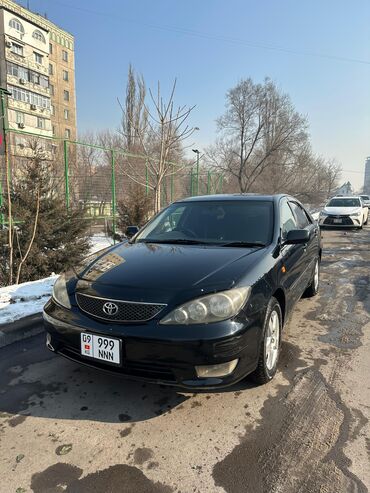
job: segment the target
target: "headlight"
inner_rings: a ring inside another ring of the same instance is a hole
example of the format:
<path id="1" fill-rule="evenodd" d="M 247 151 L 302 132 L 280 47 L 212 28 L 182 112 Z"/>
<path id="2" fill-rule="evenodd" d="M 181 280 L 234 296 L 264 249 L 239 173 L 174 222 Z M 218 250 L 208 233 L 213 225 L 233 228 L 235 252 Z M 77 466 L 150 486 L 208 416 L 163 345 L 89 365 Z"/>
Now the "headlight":
<path id="1" fill-rule="evenodd" d="M 201 297 L 188 302 L 178 307 L 160 321 L 161 324 L 185 325 L 216 322 L 228 319 L 236 315 L 241 309 L 245 303 L 250 293 L 250 287 L 241 287 Z"/>
<path id="2" fill-rule="evenodd" d="M 320 216 L 325 217 L 330 215 L 326 212 L 324 211 L 321 211 L 320 214 Z"/>
<path id="3" fill-rule="evenodd" d="M 53 297 L 57 303 L 61 305 L 66 308 L 71 308 L 71 304 L 70 303 L 69 298 L 66 287 L 66 281 L 65 274 L 62 274 L 57 280 L 54 285 L 53 290 Z"/>
<path id="4" fill-rule="evenodd" d="M 362 214 L 362 212 L 361 211 L 354 213 L 350 214 L 351 217 L 360 217 Z"/>

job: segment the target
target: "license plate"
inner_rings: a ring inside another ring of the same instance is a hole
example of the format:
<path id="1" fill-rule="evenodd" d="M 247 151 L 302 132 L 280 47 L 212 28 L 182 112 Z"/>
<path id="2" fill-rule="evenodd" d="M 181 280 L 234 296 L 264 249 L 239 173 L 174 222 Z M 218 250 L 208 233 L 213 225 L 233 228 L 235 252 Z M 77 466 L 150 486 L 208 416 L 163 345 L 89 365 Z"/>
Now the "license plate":
<path id="1" fill-rule="evenodd" d="M 121 364 L 121 341 L 118 339 L 87 333 L 81 333 L 81 355 L 100 360 L 113 364 Z"/>
<path id="2" fill-rule="evenodd" d="M 337 224 L 341 224 L 342 223 L 342 219 L 334 219 L 333 222 Z"/>

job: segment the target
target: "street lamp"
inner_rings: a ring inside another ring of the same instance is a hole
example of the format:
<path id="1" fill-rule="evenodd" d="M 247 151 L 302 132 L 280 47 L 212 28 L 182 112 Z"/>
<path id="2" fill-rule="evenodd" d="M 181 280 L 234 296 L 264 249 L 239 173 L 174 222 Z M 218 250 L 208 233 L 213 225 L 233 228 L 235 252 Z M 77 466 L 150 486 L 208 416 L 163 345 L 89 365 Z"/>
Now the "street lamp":
<path id="1" fill-rule="evenodd" d="M 197 157 L 196 162 L 196 195 L 199 195 L 199 167 L 200 151 L 197 149 L 192 149 L 193 152 L 196 153 Z"/>

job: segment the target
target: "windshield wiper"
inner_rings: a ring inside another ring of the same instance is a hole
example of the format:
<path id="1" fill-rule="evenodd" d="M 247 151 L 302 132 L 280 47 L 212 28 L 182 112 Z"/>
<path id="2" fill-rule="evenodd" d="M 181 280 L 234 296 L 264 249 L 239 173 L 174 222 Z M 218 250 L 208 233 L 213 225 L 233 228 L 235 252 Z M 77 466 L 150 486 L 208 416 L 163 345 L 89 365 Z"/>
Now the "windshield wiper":
<path id="1" fill-rule="evenodd" d="M 266 246 L 266 244 L 262 242 L 256 241 L 256 242 L 236 241 L 233 242 L 225 243 L 220 246 L 227 247 L 261 247 L 261 248 Z"/>
<path id="2" fill-rule="evenodd" d="M 153 239 L 147 238 L 149 239 L 143 239 L 138 241 L 138 243 L 143 243 L 164 244 L 182 244 L 187 245 L 185 244 L 192 245 L 208 245 L 212 244 L 212 243 L 201 241 L 193 239 L 166 239 L 162 240 L 158 239 Z"/>

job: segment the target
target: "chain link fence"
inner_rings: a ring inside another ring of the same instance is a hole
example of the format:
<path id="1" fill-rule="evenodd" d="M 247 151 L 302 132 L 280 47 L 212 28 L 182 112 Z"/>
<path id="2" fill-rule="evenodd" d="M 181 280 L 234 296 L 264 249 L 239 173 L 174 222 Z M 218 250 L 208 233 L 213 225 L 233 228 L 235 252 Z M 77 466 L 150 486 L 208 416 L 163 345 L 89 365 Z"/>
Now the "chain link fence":
<path id="1" fill-rule="evenodd" d="M 0 207 L 7 200 L 8 178 L 10 188 L 12 180 L 22 180 L 22 174 L 27 160 L 31 159 L 35 152 L 42 152 L 44 161 L 49 164 L 51 188 L 64 200 L 67 209 L 78 207 L 83 208 L 85 217 L 90 221 L 90 234 L 109 230 L 116 233 L 118 204 L 126 198 L 129 193 L 139 189 L 146 195 L 148 201 L 154 202 L 153 192 L 150 186 L 150 169 L 145 156 L 130 153 L 122 149 L 115 149 L 83 142 L 65 140 L 12 129 L 5 129 L 5 151 L 0 157 L 1 166 L 0 189 Z M 161 203 L 163 207 L 174 201 L 188 196 L 218 193 L 222 193 L 223 180 L 221 175 L 199 166 L 182 163 L 170 163 L 170 172 L 162 181 Z M 1 212 L 0 220 L 2 227 L 7 224 L 7 215 Z M 23 218 L 13 218 L 21 221 Z"/>

